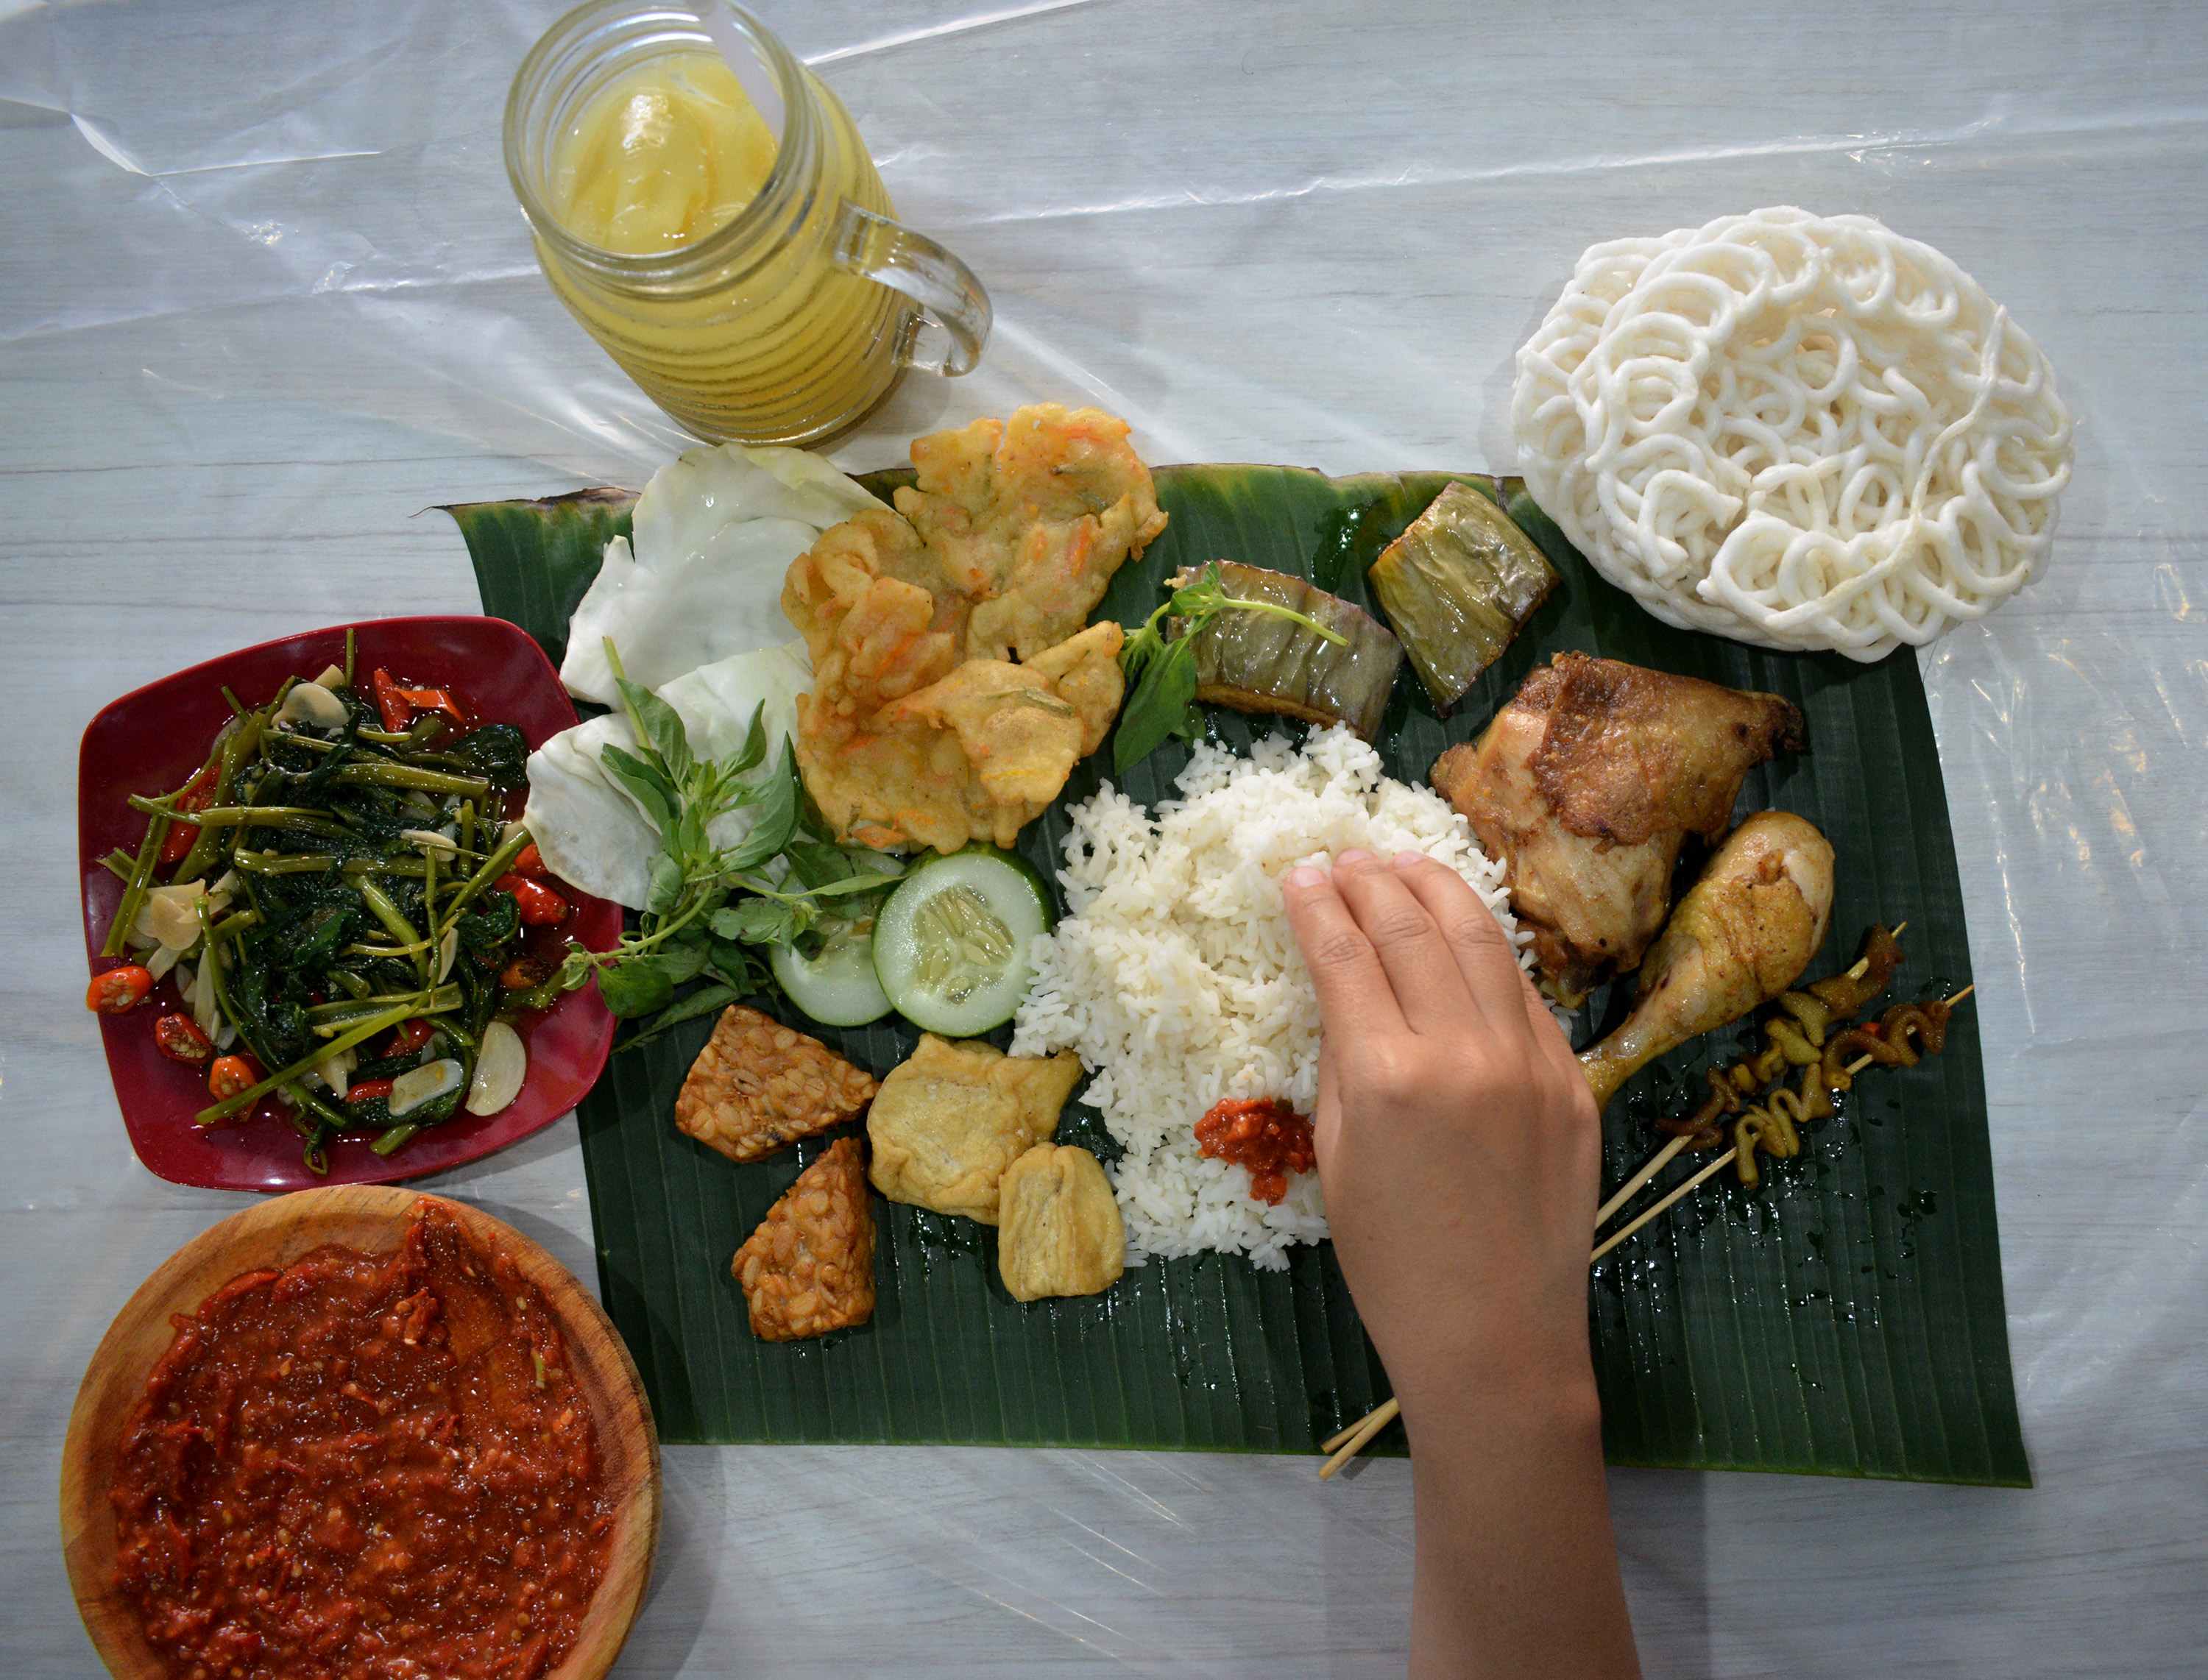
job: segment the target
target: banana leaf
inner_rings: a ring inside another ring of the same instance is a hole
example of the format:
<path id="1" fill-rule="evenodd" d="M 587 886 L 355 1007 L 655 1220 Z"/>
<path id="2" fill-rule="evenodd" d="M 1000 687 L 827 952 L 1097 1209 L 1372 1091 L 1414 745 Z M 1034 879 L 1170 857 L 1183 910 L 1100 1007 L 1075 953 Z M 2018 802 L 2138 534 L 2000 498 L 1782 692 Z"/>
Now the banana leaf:
<path id="1" fill-rule="evenodd" d="M 811 1343 L 755 1341 L 728 1266 L 734 1251 L 828 1139 L 740 1168 L 675 1131 L 672 1102 L 711 1023 L 704 1019 L 616 1057 L 579 1112 L 604 1300 L 634 1353 L 669 1441 L 922 1442 L 1308 1452 L 1389 1392 L 1328 1245 L 1299 1249 L 1284 1273 L 1218 1255 L 1144 1264 L 1103 1297 L 1022 1305 L 996 1277 L 993 1230 L 878 1200 L 879 1306 L 871 1324 Z M 1751 1194 L 1722 1174 L 1605 1257 L 1593 1270 L 1588 1315 L 1611 1462 L 2028 1485 L 2007 1352 L 1985 1104 L 1974 1012 L 1960 1009 L 1942 1056 L 1864 1076 L 1842 1117 L 1820 1125 Z M 1907 650 L 1879 664 L 1771 653 L 1660 625 L 1596 575 L 1512 481 L 1431 472 L 1330 477 L 1296 468 L 1168 466 L 1155 475 L 1168 531 L 1115 579 L 1101 610 L 1138 624 L 1175 568 L 1227 558 L 1305 576 L 1371 611 L 1365 568 L 1453 477 L 1497 499 L 1551 556 L 1564 582 L 1446 721 L 1407 668 L 1397 679 L 1382 741 L 1392 774 L 1421 781 L 1442 747 L 1472 736 L 1536 663 L 1568 647 L 1787 696 L 1806 713 L 1812 749 L 1751 772 L 1742 808 L 1787 807 L 1818 824 L 1839 856 L 1833 936 L 1810 975 L 1845 966 L 1867 924 L 1910 922 L 1896 996 L 1941 996 L 1969 981 L 1969 951 L 1937 752 L 1915 662 Z M 455 507 L 489 612 L 519 622 L 559 658 L 568 612 L 595 571 L 598 545 L 627 524 L 627 499 L 609 491 L 557 501 Z M 1738 1030 L 1684 1048 L 1636 1077 L 1605 1116 L 1605 1183 L 1616 1185 L 1660 1144 L 1653 1119 L 1692 1107 L 1701 1071 L 1745 1041 Z M 879 1074 L 909 1054 L 916 1035 L 896 1022 L 846 1032 L 817 1028 L 783 1007 L 777 1012 Z M 1065 805 L 1095 790 L 1109 750 L 1078 767 L 1060 802 L 1023 836 L 1022 849 L 1047 876 L 1059 862 Z M 1168 795 L 1186 750 L 1172 742 L 1131 771 L 1125 791 L 1147 802 Z M 1076 1099 L 1059 1136 L 1113 1155 L 1101 1119 Z M 1221 711 L 1207 727 L 1237 747 L 1275 724 Z M 1622 1014 L 1626 999 L 1596 993 L 1584 1029 Z M 864 481 L 885 498 L 909 471 Z M 1402 1451 L 1399 1426 L 1375 1450 Z"/>

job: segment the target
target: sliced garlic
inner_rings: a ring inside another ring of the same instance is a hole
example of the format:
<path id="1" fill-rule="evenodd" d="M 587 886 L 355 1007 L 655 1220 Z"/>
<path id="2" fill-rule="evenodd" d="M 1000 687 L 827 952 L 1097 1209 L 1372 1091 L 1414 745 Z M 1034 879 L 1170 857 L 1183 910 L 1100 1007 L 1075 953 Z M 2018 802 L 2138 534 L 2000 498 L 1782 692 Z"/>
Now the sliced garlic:
<path id="1" fill-rule="evenodd" d="M 443 1058 L 397 1077 L 388 1099 L 389 1113 L 394 1120 L 459 1089 L 464 1070 L 456 1059 Z"/>
<path id="2" fill-rule="evenodd" d="M 173 968 L 183 953 L 180 950 L 164 945 L 157 948 L 144 965 L 151 975 L 158 981 Z"/>
<path id="3" fill-rule="evenodd" d="M 339 1101 L 344 1100 L 348 1089 L 349 1075 L 357 1065 L 356 1051 L 349 1048 L 329 1055 L 315 1065 L 312 1071 Z"/>
<path id="4" fill-rule="evenodd" d="M 425 850 L 435 850 L 441 855 L 456 855 L 459 849 L 456 841 L 441 832 L 421 828 L 409 828 L 400 831 L 400 838 Z"/>
<path id="5" fill-rule="evenodd" d="M 448 976 L 456 959 L 459 946 L 459 929 L 455 927 L 447 930 L 439 943 L 439 958 L 435 978 L 437 984 L 442 984 Z"/>
<path id="6" fill-rule="evenodd" d="M 315 685 L 326 690 L 333 690 L 345 685 L 345 675 L 344 669 L 333 663 L 327 666 L 313 681 Z"/>
<path id="7" fill-rule="evenodd" d="M 341 728 L 347 721 L 348 712 L 345 704 L 320 683 L 296 683 L 288 692 L 273 720 L 279 725 L 303 723 L 317 729 Z"/>
<path id="8" fill-rule="evenodd" d="M 196 880 L 183 884 L 152 888 L 134 926 L 134 934 L 180 951 L 188 949 L 198 940 L 201 930 L 196 908 L 198 901 L 208 894 L 204 881 Z"/>
<path id="9" fill-rule="evenodd" d="M 509 1024 L 494 1021 L 483 1030 L 473 1077 L 465 1106 L 470 1113 L 487 1116 L 501 1111 L 516 1099 L 527 1072 L 527 1051 L 519 1034 Z"/>

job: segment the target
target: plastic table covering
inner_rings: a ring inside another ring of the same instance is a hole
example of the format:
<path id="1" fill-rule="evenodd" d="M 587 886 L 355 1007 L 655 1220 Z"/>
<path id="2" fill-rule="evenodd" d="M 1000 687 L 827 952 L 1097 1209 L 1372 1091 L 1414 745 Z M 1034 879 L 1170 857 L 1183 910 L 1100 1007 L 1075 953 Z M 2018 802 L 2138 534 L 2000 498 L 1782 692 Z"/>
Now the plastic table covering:
<path id="1" fill-rule="evenodd" d="M 1720 1474 L 1617 1472 L 1611 1491 L 1637 1633 L 1652 1675 L 2198 1673 L 2208 1475 L 2197 1395 L 2208 1383 L 2208 1129 L 2193 1039 L 2208 999 L 2202 910 L 2208 719 L 2208 475 L 2199 431 L 2208 237 L 2208 33 L 2187 6 L 1559 7 L 1055 0 L 998 9 L 760 0 L 765 16 L 849 103 L 906 219 L 949 242 L 987 280 L 998 315 L 984 367 L 961 382 L 915 376 L 833 454 L 855 470 L 897 463 L 911 435 L 1031 400 L 1093 401 L 1130 419 L 1148 460 L 1269 460 L 1328 469 L 1507 466 L 1509 360 L 1587 243 L 1773 202 L 1872 213 L 1956 256 L 2045 347 L 2081 423 L 2055 567 L 2020 599 L 1923 655 L 1959 851 L 1982 1012 L 2014 1366 L 2037 1488 L 2008 1491 Z M 433 504 L 640 482 L 684 441 L 561 311 L 539 278 L 500 161 L 507 81 L 557 0 L 0 3 L 0 1664 L 21 1677 L 93 1670 L 61 1565 L 53 1499 L 66 1413 L 94 1342 L 145 1274 L 243 1198 L 160 1183 L 130 1155 L 80 991 L 71 803 L 76 737 L 99 705 L 159 673 L 274 634 L 375 615 L 477 609 L 463 545 Z M 1411 1566 L 1408 1473 L 1392 1461 L 1322 1486 L 1309 1459 L 981 1449 L 670 1449 L 664 1547 L 621 1674 L 1389 1674 L 1403 1668 Z M 577 1134 L 571 1121 L 426 1186 L 484 1205 L 595 1278 Z"/>

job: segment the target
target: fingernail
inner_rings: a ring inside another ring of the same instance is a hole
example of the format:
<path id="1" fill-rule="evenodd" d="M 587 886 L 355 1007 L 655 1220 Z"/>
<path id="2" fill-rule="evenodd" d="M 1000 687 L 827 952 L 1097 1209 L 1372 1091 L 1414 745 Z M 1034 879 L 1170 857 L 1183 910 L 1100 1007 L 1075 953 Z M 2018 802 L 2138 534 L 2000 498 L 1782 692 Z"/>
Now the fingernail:
<path id="1" fill-rule="evenodd" d="M 1318 868 L 1308 866 L 1300 866 L 1289 872 L 1284 879 L 1284 885 L 1288 888 L 1302 890 L 1318 885 L 1325 878 Z"/>
<path id="2" fill-rule="evenodd" d="M 1362 848 L 1351 848 L 1338 854 L 1335 861 L 1340 865 L 1359 864 L 1376 861 L 1374 854 Z"/>
<path id="3" fill-rule="evenodd" d="M 1413 851 L 1406 851 L 1395 854 L 1389 859 L 1391 867 L 1398 871 L 1405 871 L 1413 867 L 1423 859 L 1424 854 Z"/>

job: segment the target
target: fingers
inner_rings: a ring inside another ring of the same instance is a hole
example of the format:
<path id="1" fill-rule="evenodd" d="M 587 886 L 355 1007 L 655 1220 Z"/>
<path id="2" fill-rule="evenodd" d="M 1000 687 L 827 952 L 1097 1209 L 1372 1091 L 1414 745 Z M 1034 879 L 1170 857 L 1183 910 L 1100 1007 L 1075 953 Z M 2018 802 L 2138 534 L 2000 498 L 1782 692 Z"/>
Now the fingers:
<path id="1" fill-rule="evenodd" d="M 1360 1034 L 1403 1029 L 1404 1016 L 1377 954 L 1328 873 L 1305 866 L 1291 871 L 1282 882 L 1285 908 L 1314 985 L 1326 1037 L 1337 1033 Z"/>
<path id="2" fill-rule="evenodd" d="M 1407 888 L 1402 873 L 1367 852 L 1352 849 L 1335 859 L 1334 882 L 1376 954 L 1399 1003 L 1405 1021 L 1414 1033 L 1429 1035 L 1461 1031 L 1470 1016 L 1486 1018 L 1488 1012 L 1471 993 L 1448 939 L 1425 904 Z M 1437 863 L 1432 867 L 1445 875 L 1451 873 Z"/>
<path id="3" fill-rule="evenodd" d="M 1489 1023 L 1499 1025 L 1520 1015 L 1527 981 L 1509 941 L 1493 914 L 1457 873 L 1431 858 L 1417 854 L 1401 854 L 1392 861 L 1395 875 L 1429 915 L 1445 944 L 1464 985 Z"/>

